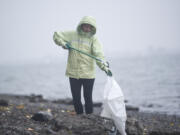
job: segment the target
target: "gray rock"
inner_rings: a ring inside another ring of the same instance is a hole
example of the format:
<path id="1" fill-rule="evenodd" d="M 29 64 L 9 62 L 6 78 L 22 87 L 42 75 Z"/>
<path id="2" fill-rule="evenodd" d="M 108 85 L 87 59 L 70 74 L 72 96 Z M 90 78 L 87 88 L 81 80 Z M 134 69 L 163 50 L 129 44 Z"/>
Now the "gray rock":
<path id="1" fill-rule="evenodd" d="M 60 99 L 52 101 L 53 103 L 64 104 L 69 105 L 73 105 L 73 100 L 71 98 L 67 98 L 65 99 Z"/>
<path id="2" fill-rule="evenodd" d="M 39 102 L 45 102 L 47 100 L 43 99 L 43 97 L 44 96 L 40 95 L 31 94 L 31 96 L 29 96 L 29 101 L 32 102 L 36 103 Z"/>
<path id="3" fill-rule="evenodd" d="M 61 132 L 61 130 L 65 130 L 77 135 L 105 135 L 107 134 L 107 130 L 104 124 L 104 119 L 102 117 L 94 115 L 75 115 L 77 116 L 72 116 L 66 117 L 68 116 L 63 116 L 60 118 L 56 118 L 54 125 L 52 128 L 55 132 Z"/>
<path id="4" fill-rule="evenodd" d="M 0 106 L 8 106 L 8 101 L 3 99 L 0 99 Z"/>
<path id="5" fill-rule="evenodd" d="M 96 107 L 101 107 L 102 105 L 102 103 L 100 102 L 97 102 L 93 103 L 93 106 Z"/>
<path id="6" fill-rule="evenodd" d="M 46 122 L 51 120 L 52 118 L 53 120 L 53 115 L 49 112 L 45 111 L 41 111 L 37 113 L 35 113 L 32 117 L 32 119 L 36 121 Z"/>
<path id="7" fill-rule="evenodd" d="M 126 103 L 130 102 L 128 100 L 124 100 L 125 104 Z"/>
<path id="8" fill-rule="evenodd" d="M 126 131 L 128 135 L 143 135 L 143 131 L 144 133 L 143 129 L 144 131 L 143 126 L 140 122 L 139 124 L 139 121 L 137 119 L 133 118 L 128 118 L 126 122 Z"/>

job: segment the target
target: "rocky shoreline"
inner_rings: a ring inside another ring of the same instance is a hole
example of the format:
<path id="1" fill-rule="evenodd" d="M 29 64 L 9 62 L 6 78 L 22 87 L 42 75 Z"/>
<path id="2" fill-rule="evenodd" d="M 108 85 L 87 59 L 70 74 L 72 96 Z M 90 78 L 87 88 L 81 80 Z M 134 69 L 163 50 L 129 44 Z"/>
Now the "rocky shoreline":
<path id="1" fill-rule="evenodd" d="M 44 99 L 42 95 L 28 95 L 30 96 L 22 95 L 18 95 L 0 94 L 0 135 L 107 135 L 113 124 L 112 120 L 100 117 L 99 115 L 101 111 L 101 103 L 94 103 L 94 114 L 90 115 L 76 115 L 74 111 L 71 99 L 61 99 L 52 101 Z M 179 116 L 154 113 L 139 112 L 137 107 L 126 106 L 127 114 L 128 118 L 126 124 L 126 130 L 128 135 L 180 135 L 180 118 Z"/>

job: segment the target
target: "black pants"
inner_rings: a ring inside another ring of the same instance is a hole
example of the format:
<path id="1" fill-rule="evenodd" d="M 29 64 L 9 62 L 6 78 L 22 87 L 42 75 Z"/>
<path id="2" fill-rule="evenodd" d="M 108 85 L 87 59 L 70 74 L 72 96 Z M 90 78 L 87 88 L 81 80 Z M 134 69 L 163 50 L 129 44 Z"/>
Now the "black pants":
<path id="1" fill-rule="evenodd" d="M 77 114 L 82 114 L 83 112 L 83 106 L 81 100 L 81 88 L 83 85 L 83 92 L 85 103 L 85 110 L 86 114 L 90 114 L 93 113 L 93 107 L 92 94 L 94 82 L 95 79 L 81 79 L 69 78 L 71 90 L 72 95 L 73 99 L 74 108 Z"/>

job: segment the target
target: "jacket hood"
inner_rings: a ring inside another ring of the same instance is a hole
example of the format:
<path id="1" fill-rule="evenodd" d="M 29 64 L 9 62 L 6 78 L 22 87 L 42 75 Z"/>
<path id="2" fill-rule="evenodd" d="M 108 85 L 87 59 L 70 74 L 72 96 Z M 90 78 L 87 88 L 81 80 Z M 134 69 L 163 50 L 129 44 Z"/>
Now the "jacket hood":
<path id="1" fill-rule="evenodd" d="M 97 29 L 96 26 L 96 20 L 91 16 L 86 16 L 82 18 L 77 27 L 77 32 L 82 35 L 84 35 L 89 34 L 87 35 L 91 36 L 95 35 Z M 89 33 L 83 32 L 81 28 L 82 23 L 83 24 L 88 24 L 92 26 L 93 26 L 92 31 Z"/>

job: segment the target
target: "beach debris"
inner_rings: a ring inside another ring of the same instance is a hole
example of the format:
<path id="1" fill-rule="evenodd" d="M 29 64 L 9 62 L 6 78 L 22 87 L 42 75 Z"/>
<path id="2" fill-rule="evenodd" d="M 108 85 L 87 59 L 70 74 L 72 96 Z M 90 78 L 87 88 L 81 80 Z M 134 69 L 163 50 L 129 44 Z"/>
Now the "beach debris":
<path id="1" fill-rule="evenodd" d="M 69 114 L 72 115 L 76 115 L 76 112 L 74 111 L 70 111 Z"/>
<path id="2" fill-rule="evenodd" d="M 51 113 L 52 110 L 48 108 L 47 111 L 47 112 Z"/>
<path id="3" fill-rule="evenodd" d="M 35 129 L 29 128 L 26 130 L 33 131 Z"/>
<path id="4" fill-rule="evenodd" d="M 69 110 L 65 111 L 69 113 L 71 111 Z"/>
<path id="5" fill-rule="evenodd" d="M 66 110 L 62 110 L 60 111 L 64 113 L 65 111 Z"/>
<path id="6" fill-rule="evenodd" d="M 26 115 L 26 118 L 30 119 L 32 116 L 33 115 Z"/>
<path id="7" fill-rule="evenodd" d="M 174 126 L 174 123 L 170 123 L 170 126 Z"/>
<path id="8" fill-rule="evenodd" d="M 145 127 L 143 130 L 143 135 L 147 135 L 147 129 Z"/>
<path id="9" fill-rule="evenodd" d="M 24 109 L 25 105 L 24 107 L 24 104 L 22 104 L 15 107 L 18 109 Z"/>
<path id="10" fill-rule="evenodd" d="M 0 106 L 0 111 L 9 111 L 11 109 L 8 107 Z"/>

